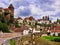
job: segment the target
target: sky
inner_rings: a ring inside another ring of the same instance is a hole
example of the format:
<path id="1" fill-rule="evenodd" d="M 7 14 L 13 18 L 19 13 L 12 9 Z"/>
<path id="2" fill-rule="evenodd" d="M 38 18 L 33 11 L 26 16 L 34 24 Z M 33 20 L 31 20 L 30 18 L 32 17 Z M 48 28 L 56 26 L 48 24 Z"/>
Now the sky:
<path id="1" fill-rule="evenodd" d="M 13 4 L 14 8 L 14 17 L 19 17 L 17 16 L 23 17 L 23 18 L 28 16 L 32 16 L 36 19 L 39 19 L 43 17 L 44 16 L 49 16 L 52 21 L 56 21 L 57 18 L 60 19 L 60 0 L 0 0 L 0 7 L 6 8 L 11 4 Z"/>

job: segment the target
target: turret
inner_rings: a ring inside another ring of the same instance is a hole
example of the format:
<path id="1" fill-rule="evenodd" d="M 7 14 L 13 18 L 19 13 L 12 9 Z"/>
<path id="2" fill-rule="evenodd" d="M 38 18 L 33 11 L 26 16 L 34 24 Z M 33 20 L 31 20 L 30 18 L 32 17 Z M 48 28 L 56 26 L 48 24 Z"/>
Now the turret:
<path id="1" fill-rule="evenodd" d="M 8 8 L 12 11 L 14 11 L 14 8 L 12 4 L 10 4 Z"/>

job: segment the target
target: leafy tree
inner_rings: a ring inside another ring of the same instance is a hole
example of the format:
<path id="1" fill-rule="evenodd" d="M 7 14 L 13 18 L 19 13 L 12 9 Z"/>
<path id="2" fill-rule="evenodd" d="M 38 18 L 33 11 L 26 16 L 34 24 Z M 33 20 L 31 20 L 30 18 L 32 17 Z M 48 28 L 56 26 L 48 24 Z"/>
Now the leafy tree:
<path id="1" fill-rule="evenodd" d="M 51 27 L 51 24 L 47 24 L 46 27 L 49 27 L 47 28 Z"/>
<path id="2" fill-rule="evenodd" d="M 0 20 L 0 31 L 5 32 L 10 32 L 8 28 L 8 25 L 6 23 L 2 23 Z"/>
<path id="3" fill-rule="evenodd" d="M 7 23 L 8 26 L 11 24 L 8 20 Z"/>
<path id="4" fill-rule="evenodd" d="M 2 14 L 0 14 L 0 22 L 2 18 Z"/>
<path id="5" fill-rule="evenodd" d="M 20 27 L 22 26 L 19 26 L 18 21 L 15 22 L 15 27 Z"/>
<path id="6" fill-rule="evenodd" d="M 10 16 L 10 21 L 8 22 L 13 23 L 14 19 L 13 16 Z"/>
<path id="7" fill-rule="evenodd" d="M 58 22 L 60 23 L 60 20 L 58 18 L 57 21 Z"/>
<path id="8" fill-rule="evenodd" d="M 35 28 L 36 26 L 35 25 L 31 25 L 31 28 Z"/>
<path id="9" fill-rule="evenodd" d="M 6 22 L 5 17 L 2 17 L 1 22 L 3 23 L 7 23 L 7 20 Z"/>
<path id="10" fill-rule="evenodd" d="M 42 26 L 47 26 L 43 23 L 37 23 L 37 25 Z"/>
<path id="11" fill-rule="evenodd" d="M 3 27 L 2 31 L 5 32 L 10 32 L 8 28 L 8 25 L 5 23 L 3 23 Z"/>
<path id="12" fill-rule="evenodd" d="M 3 25 L 1 21 L 0 22 L 0 31 L 2 31 Z"/>

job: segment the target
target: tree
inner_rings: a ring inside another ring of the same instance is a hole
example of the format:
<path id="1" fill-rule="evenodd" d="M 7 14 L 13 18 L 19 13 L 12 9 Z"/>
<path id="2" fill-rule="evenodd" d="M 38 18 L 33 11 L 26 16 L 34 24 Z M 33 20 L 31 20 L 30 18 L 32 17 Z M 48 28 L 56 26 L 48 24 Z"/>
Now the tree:
<path id="1" fill-rule="evenodd" d="M 37 23 L 37 25 L 45 27 L 46 25 L 47 24 L 41 23 Z"/>
<path id="2" fill-rule="evenodd" d="M 0 22 L 2 18 L 2 14 L 0 14 Z"/>
<path id="3" fill-rule="evenodd" d="M 14 19 L 13 16 L 10 16 L 10 23 L 13 23 Z"/>
<path id="4" fill-rule="evenodd" d="M 2 31 L 5 32 L 10 32 L 8 28 L 8 25 L 5 23 L 3 23 L 3 27 Z"/>
<path id="5" fill-rule="evenodd" d="M 35 25 L 31 25 L 31 28 L 35 28 Z"/>
<path id="6" fill-rule="evenodd" d="M 6 23 L 7 21 L 6 22 L 5 17 L 2 17 L 1 21 L 2 23 Z"/>
<path id="7" fill-rule="evenodd" d="M 15 22 L 15 27 L 20 27 L 22 26 L 19 26 L 18 21 Z"/>
<path id="8" fill-rule="evenodd" d="M 51 24 L 47 24 L 47 27 L 50 28 L 51 26 Z"/>
<path id="9" fill-rule="evenodd" d="M 0 31 L 2 31 L 3 25 L 1 21 L 0 22 Z"/>
<path id="10" fill-rule="evenodd" d="M 10 32 L 8 28 L 8 25 L 6 23 L 2 23 L 0 20 L 0 31 L 5 32 Z"/>
<path id="11" fill-rule="evenodd" d="M 60 22 L 59 18 L 58 20 L 57 18 L 57 22 Z"/>

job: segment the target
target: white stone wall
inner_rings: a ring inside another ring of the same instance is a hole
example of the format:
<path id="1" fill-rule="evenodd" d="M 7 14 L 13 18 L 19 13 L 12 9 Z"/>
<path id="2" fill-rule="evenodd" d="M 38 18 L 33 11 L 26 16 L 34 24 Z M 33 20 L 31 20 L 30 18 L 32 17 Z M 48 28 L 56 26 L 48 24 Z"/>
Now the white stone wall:
<path id="1" fill-rule="evenodd" d="M 28 35 L 29 34 L 29 30 L 24 30 L 23 33 L 23 35 Z"/>
<path id="2" fill-rule="evenodd" d="M 43 21 L 38 21 L 38 23 L 44 23 L 49 24 L 49 21 L 45 21 L 41 20 Z"/>
<path id="3" fill-rule="evenodd" d="M 53 36 L 55 33 L 55 36 L 58 36 L 58 32 L 53 33 L 55 32 L 53 32 L 49 35 Z"/>

